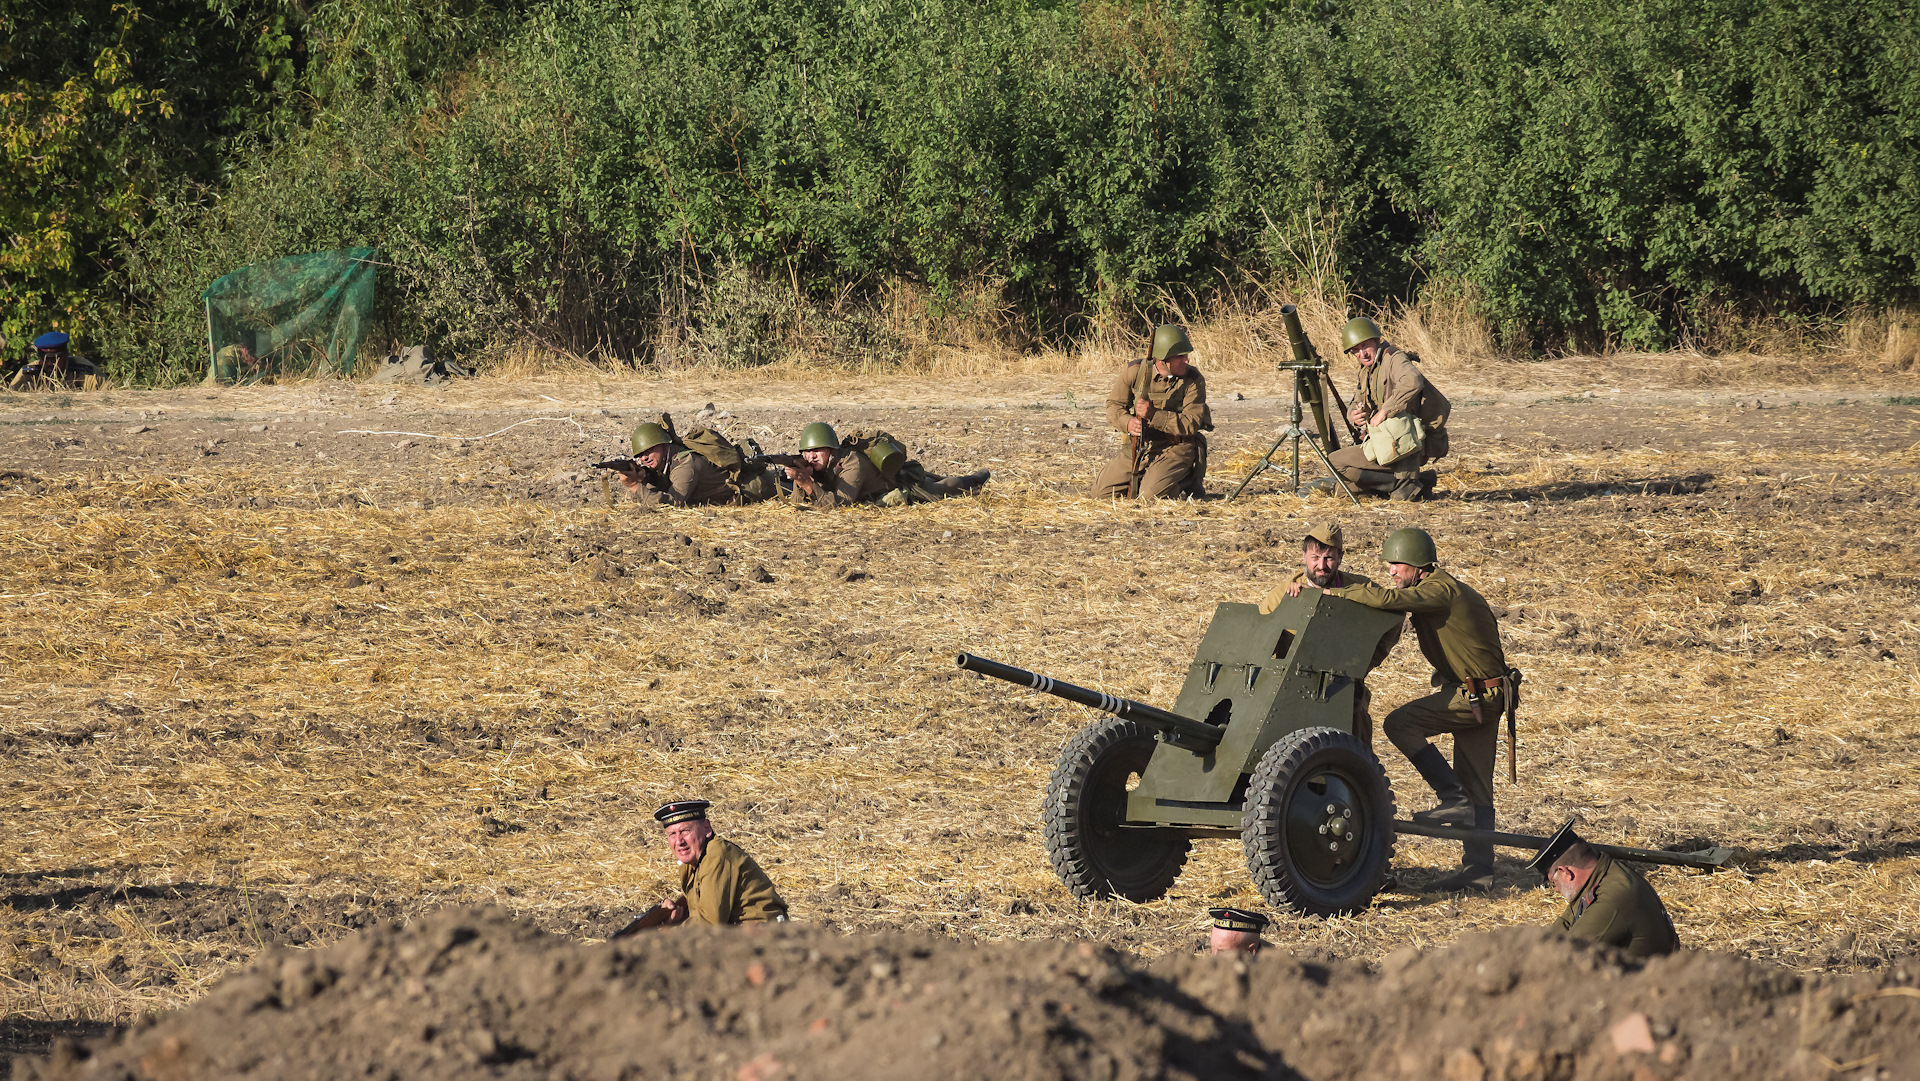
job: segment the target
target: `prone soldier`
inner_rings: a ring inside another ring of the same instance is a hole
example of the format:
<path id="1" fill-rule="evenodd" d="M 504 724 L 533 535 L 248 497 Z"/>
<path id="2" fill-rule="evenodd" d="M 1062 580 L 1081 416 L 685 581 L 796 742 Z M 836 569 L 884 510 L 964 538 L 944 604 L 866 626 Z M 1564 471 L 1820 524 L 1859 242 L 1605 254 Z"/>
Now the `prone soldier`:
<path id="1" fill-rule="evenodd" d="M 1213 429 L 1203 374 L 1191 364 L 1192 346 L 1183 327 L 1163 323 L 1154 332 L 1149 358 L 1132 362 L 1114 381 L 1106 400 L 1109 425 L 1130 437 L 1127 451 L 1104 464 L 1092 483 L 1090 494 L 1095 499 L 1200 497 L 1204 495 L 1204 477 L 1207 465 L 1207 445 L 1204 433 Z"/>
<path id="2" fill-rule="evenodd" d="M 1431 491 L 1437 475 L 1421 466 L 1445 456 L 1450 443 L 1445 427 L 1452 406 L 1430 383 L 1407 353 L 1383 340 L 1379 326 L 1372 320 L 1361 316 L 1348 322 L 1342 330 L 1342 349 L 1356 358 L 1361 368 L 1359 386 L 1347 419 L 1367 432 L 1361 443 L 1334 451 L 1327 460 L 1348 484 L 1356 488 L 1389 495 L 1393 500 L 1420 501 Z M 1324 477 L 1308 487 L 1332 492 L 1335 483 Z"/>
<path id="3" fill-rule="evenodd" d="M 1537 872 L 1569 902 L 1552 926 L 1571 938 L 1618 948 L 1630 956 L 1643 957 L 1670 953 L 1679 947 L 1678 939 L 1669 914 L 1652 886 L 1633 868 L 1592 847 L 1574 832 L 1571 819 L 1554 835 L 1526 869 Z"/>
<path id="4" fill-rule="evenodd" d="M 1259 604 L 1260 613 L 1267 616 L 1277 609 L 1286 597 L 1295 596 L 1308 586 L 1325 589 L 1371 584 L 1371 579 L 1364 575 L 1341 570 L 1344 552 L 1343 531 L 1338 523 L 1329 522 L 1313 529 L 1302 540 L 1303 568 L 1286 581 L 1274 586 Z M 1364 678 L 1355 683 L 1353 734 L 1364 743 L 1372 745 L 1371 693 Z M 1381 637 L 1368 666 L 1368 673 L 1381 665 L 1401 638 L 1405 620 Z"/>
<path id="5" fill-rule="evenodd" d="M 828 423 L 816 421 L 803 428 L 798 456 L 776 455 L 767 458 L 782 466 L 793 483 L 792 500 L 796 505 L 820 510 L 866 502 L 894 506 L 936 501 L 972 492 L 992 478 L 987 470 L 946 478 L 929 472 L 917 461 L 906 460 L 905 450 L 883 433 L 857 433 L 843 441 Z"/>
<path id="6" fill-rule="evenodd" d="M 771 475 L 763 468 L 744 465 L 732 472 L 678 440 L 664 425 L 646 421 L 636 427 L 630 439 L 634 457 L 601 464 L 617 471 L 624 487 L 642 504 L 675 506 L 742 505 L 770 499 L 779 492 Z"/>
<path id="7" fill-rule="evenodd" d="M 1506 664 L 1495 616 L 1482 595 L 1437 565 L 1437 550 L 1430 535 L 1417 528 L 1402 528 L 1385 539 L 1382 556 L 1389 563 L 1393 589 L 1367 584 L 1331 588 L 1326 593 L 1381 610 L 1407 613 L 1422 653 L 1433 668 L 1434 693 L 1394 708 L 1383 721 L 1384 732 L 1437 794 L 1437 806 L 1411 815 L 1418 822 L 1491 831 L 1496 821 L 1492 784 L 1500 715 L 1504 707 L 1511 729 L 1520 673 Z M 1433 891 L 1492 889 L 1493 845 L 1470 841 L 1463 844 L 1463 868 L 1430 884 Z M 1452 732 L 1454 756 L 1452 767 L 1428 738 Z"/>

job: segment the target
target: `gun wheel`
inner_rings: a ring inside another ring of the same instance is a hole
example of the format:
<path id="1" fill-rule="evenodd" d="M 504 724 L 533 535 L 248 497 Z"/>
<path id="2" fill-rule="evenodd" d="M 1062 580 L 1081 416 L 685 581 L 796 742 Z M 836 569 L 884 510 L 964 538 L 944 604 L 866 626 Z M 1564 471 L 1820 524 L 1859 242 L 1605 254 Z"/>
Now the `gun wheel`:
<path id="1" fill-rule="evenodd" d="M 1130 782 L 1144 772 L 1157 744 L 1152 732 L 1140 724 L 1115 718 L 1087 725 L 1062 749 L 1051 777 L 1042 811 L 1043 836 L 1049 859 L 1058 877 L 1076 897 L 1094 899 L 1118 896 L 1140 904 L 1163 896 L 1180 875 L 1190 848 L 1189 838 L 1174 831 L 1123 827 Z"/>
<path id="2" fill-rule="evenodd" d="M 1369 748 L 1352 735 L 1326 726 L 1299 730 L 1280 739 L 1262 757 L 1251 778 L 1244 805 L 1242 833 L 1244 851 L 1255 886 L 1270 904 L 1314 915 L 1344 914 L 1366 908 L 1382 885 L 1394 850 L 1394 801 L 1382 765 Z"/>

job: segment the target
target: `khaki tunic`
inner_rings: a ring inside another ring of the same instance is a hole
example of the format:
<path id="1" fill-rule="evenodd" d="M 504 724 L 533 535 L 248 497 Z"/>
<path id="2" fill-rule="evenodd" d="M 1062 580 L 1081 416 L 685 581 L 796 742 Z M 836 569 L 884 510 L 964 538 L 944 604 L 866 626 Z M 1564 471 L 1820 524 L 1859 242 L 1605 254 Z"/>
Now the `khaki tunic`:
<path id="1" fill-rule="evenodd" d="M 1573 938 L 1621 949 L 1630 956 L 1641 957 L 1671 953 L 1680 945 L 1668 913 L 1652 886 L 1632 868 L 1615 862 L 1604 853 L 1585 886 L 1551 926 Z"/>
<path id="2" fill-rule="evenodd" d="M 675 443 L 671 449 L 664 479 L 652 473 L 642 482 L 640 490 L 634 493 L 635 500 L 644 504 L 682 507 L 733 503 L 736 495 L 726 473 L 702 456 Z"/>
<path id="3" fill-rule="evenodd" d="M 1423 464 L 1444 457 L 1450 448 L 1445 427 L 1452 405 L 1425 377 L 1407 353 L 1383 341 L 1379 358 L 1371 367 L 1362 367 L 1355 405 L 1364 408 L 1369 417 L 1379 413 L 1388 418 L 1409 413 L 1419 416 L 1428 429 L 1423 449 L 1385 468 L 1367 459 L 1360 445 L 1340 449 L 1329 456 L 1330 462 L 1351 485 L 1364 482 L 1364 471 L 1416 473 Z"/>
<path id="4" fill-rule="evenodd" d="M 1331 589 L 1327 593 L 1383 610 L 1407 612 L 1422 653 L 1433 667 L 1437 688 L 1433 693 L 1396 708 L 1385 719 L 1382 730 L 1395 747 L 1410 757 L 1420 752 L 1431 736 L 1449 732 L 1454 738 L 1454 769 L 1473 804 L 1492 807 L 1494 762 L 1506 687 L 1497 683 L 1484 693 L 1480 718 L 1474 717 L 1465 680 L 1497 678 L 1507 671 L 1496 620 L 1484 598 L 1444 570 L 1435 569 L 1414 587 L 1384 588 L 1370 584 Z"/>
<path id="5" fill-rule="evenodd" d="M 796 506 L 823 509 L 876 501 L 890 490 L 890 486 L 865 454 L 851 449 L 838 450 L 825 469 L 814 473 L 814 491 L 811 497 L 796 485 L 790 496 Z"/>
<path id="6" fill-rule="evenodd" d="M 1204 433 L 1213 429 L 1204 376 L 1197 367 L 1190 365 L 1180 377 L 1163 376 L 1156 367 L 1149 380 L 1146 398 L 1155 406 L 1143 425 L 1147 446 L 1142 456 L 1139 490 L 1141 498 L 1173 498 L 1183 494 L 1203 495 L 1207 448 Z M 1107 396 L 1107 418 L 1112 428 L 1125 434 L 1134 415 L 1136 381 L 1142 361 L 1134 361 L 1118 375 Z M 1090 494 L 1095 498 L 1123 498 L 1132 479 L 1133 449 L 1131 437 L 1123 454 L 1105 463 L 1094 480 Z"/>
<path id="7" fill-rule="evenodd" d="M 720 925 L 785 918 L 788 906 L 779 896 L 769 877 L 744 850 L 723 838 L 713 837 L 708 840 L 702 857 L 694 863 L 682 866 L 682 887 L 688 910 L 687 922 Z"/>

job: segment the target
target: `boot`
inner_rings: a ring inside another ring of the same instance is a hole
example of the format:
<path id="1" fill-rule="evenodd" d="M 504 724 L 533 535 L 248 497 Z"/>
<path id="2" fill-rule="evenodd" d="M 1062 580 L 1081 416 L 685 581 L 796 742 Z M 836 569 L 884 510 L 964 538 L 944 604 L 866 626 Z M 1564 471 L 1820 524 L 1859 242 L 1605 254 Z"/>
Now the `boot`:
<path id="1" fill-rule="evenodd" d="M 1317 493 L 1331 494 L 1338 489 L 1334 478 L 1324 477 L 1300 486 L 1296 490 L 1296 497 L 1305 498 Z"/>
<path id="2" fill-rule="evenodd" d="M 944 478 L 940 483 L 951 492 L 956 494 L 971 491 L 980 487 L 987 483 L 991 477 L 990 470 L 982 469 L 972 473 Z"/>
<path id="3" fill-rule="evenodd" d="M 1449 892 L 1468 891 L 1489 893 L 1495 886 L 1493 871 L 1494 849 L 1490 842 L 1463 842 L 1463 866 L 1457 871 L 1434 881 L 1426 887 L 1429 892 Z M 1492 831 L 1496 823 L 1495 807 L 1475 804 L 1471 808 L 1472 829 Z"/>
<path id="4" fill-rule="evenodd" d="M 1393 484 L 1389 494 L 1392 501 L 1418 502 L 1424 498 L 1427 489 L 1423 487 L 1417 473 L 1395 474 Z"/>
<path id="5" fill-rule="evenodd" d="M 1433 470 L 1421 470 L 1417 475 L 1422 490 L 1424 494 L 1430 495 L 1437 483 L 1437 472 Z"/>
<path id="6" fill-rule="evenodd" d="M 1439 750 L 1429 743 L 1417 753 L 1409 757 L 1410 762 L 1439 797 L 1438 805 L 1428 810 L 1415 812 L 1411 816 L 1413 820 L 1424 824 L 1468 827 L 1474 823 L 1472 806 L 1460 781 Z"/>

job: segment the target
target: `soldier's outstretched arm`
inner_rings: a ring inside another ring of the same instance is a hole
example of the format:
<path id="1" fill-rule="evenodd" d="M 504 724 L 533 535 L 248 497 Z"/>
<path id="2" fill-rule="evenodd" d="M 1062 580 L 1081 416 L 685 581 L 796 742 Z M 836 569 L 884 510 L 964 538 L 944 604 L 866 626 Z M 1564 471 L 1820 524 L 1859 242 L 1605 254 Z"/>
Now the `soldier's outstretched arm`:
<path id="1" fill-rule="evenodd" d="M 1443 583 L 1430 577 L 1415 585 L 1402 589 L 1390 589 L 1371 584 L 1340 587 L 1327 590 L 1327 595 L 1339 597 L 1381 610 L 1414 613 L 1434 613 L 1449 610 L 1452 602 Z"/>

